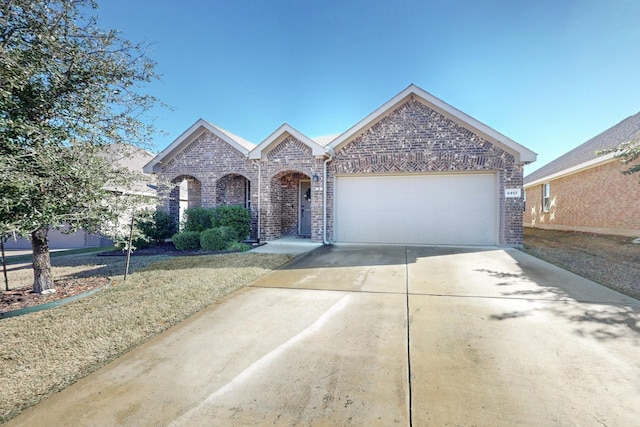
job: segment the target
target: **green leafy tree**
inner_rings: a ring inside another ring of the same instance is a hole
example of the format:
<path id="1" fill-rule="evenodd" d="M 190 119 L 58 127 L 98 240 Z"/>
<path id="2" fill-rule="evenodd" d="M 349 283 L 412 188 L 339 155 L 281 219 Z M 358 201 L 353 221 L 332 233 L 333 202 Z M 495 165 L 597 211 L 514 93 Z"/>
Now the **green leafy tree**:
<path id="1" fill-rule="evenodd" d="M 31 237 L 33 252 L 34 292 L 46 292 L 53 289 L 47 236 L 49 229 L 67 226 L 71 232 L 83 227 L 90 231 L 99 230 L 101 224 L 117 221 L 117 197 L 130 189 L 133 177 L 113 159 L 117 155 L 125 155 L 127 145 L 146 146 L 154 132 L 153 125 L 143 122 L 143 113 L 156 104 L 156 99 L 142 91 L 144 85 L 155 78 L 153 62 L 147 58 L 147 44 L 135 44 L 123 38 L 117 31 L 99 29 L 96 18 L 88 15 L 98 9 L 92 0 L 9 0 L 0 2 L 0 216 L 2 220 L 0 233 L 14 232 Z"/>
<path id="2" fill-rule="evenodd" d="M 598 151 L 595 153 L 598 155 L 604 155 L 614 153 L 614 158 L 619 159 L 627 168 L 621 172 L 626 175 L 631 175 L 640 171 L 640 163 L 636 163 L 640 156 L 640 135 L 637 135 L 636 137 L 617 146 L 610 149 Z"/>

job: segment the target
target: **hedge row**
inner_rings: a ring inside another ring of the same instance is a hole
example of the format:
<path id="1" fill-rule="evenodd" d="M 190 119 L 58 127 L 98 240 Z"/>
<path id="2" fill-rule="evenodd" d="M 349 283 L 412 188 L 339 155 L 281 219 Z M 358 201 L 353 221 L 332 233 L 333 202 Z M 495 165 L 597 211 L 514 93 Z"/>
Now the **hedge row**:
<path id="1" fill-rule="evenodd" d="M 251 228 L 250 224 L 251 216 L 249 210 L 238 206 L 221 206 L 213 208 L 190 208 L 185 211 L 186 220 L 182 225 L 183 231 L 173 235 L 172 240 L 177 250 L 192 250 L 203 249 L 209 251 L 221 251 L 225 250 L 240 251 L 247 251 L 250 247 L 242 242 L 250 236 Z"/>
<path id="2" fill-rule="evenodd" d="M 194 231 L 201 232 L 210 229 L 227 226 L 233 228 L 243 241 L 250 236 L 251 228 L 251 215 L 249 210 L 240 206 L 229 206 L 223 205 L 212 208 L 190 208 L 185 210 L 186 219 L 183 224 L 182 230 L 187 231 Z"/>

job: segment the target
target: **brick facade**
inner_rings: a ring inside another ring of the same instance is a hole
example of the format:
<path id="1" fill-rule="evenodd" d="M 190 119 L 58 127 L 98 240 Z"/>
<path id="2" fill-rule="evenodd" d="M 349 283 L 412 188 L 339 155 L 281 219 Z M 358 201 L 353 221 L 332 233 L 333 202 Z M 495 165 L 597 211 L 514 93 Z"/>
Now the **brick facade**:
<path id="1" fill-rule="evenodd" d="M 522 188 L 522 167 L 515 162 L 514 156 L 501 149 L 416 100 L 409 100 L 356 138 L 337 151 L 333 161 L 329 163 L 328 208 L 328 223 L 333 224 L 333 197 L 334 175 L 345 175 L 352 174 L 466 172 L 479 171 L 498 172 L 499 190 L 499 233 L 498 240 L 500 245 L 517 246 L 522 245 L 522 199 L 504 199 L 504 188 Z M 328 227 L 328 235 L 333 239 L 333 228 Z"/>
<path id="2" fill-rule="evenodd" d="M 617 161 L 611 161 L 579 172 L 549 181 L 551 202 L 549 212 L 544 212 L 542 208 L 542 183 L 526 188 L 526 206 L 524 216 L 524 225 L 530 227 L 632 236 L 640 236 L 640 206 L 637 202 L 640 198 L 640 185 L 636 176 L 626 176 L 621 173 L 623 166 Z"/>
<path id="3" fill-rule="evenodd" d="M 254 238 L 257 221 L 258 175 L 258 165 L 248 160 L 245 154 L 237 150 L 226 142 L 210 132 L 205 132 L 163 166 L 159 174 L 159 187 L 160 209 L 177 218 L 177 211 L 179 190 L 177 186 L 186 177 L 188 184 L 188 207 L 211 207 L 221 204 L 234 204 L 250 207 L 252 214 L 252 221 L 254 225 Z M 247 199 L 245 192 L 248 187 L 251 193 Z"/>
<path id="4" fill-rule="evenodd" d="M 308 146 L 292 136 L 288 136 L 268 152 L 265 160 L 261 160 L 262 186 L 262 195 L 261 238 L 268 240 L 276 239 L 282 236 L 296 235 L 298 231 L 299 211 L 299 180 L 313 180 L 314 175 L 319 177 L 319 181 L 311 184 L 311 213 L 312 217 L 311 234 L 312 242 L 322 242 L 322 220 L 323 210 L 322 201 L 323 189 L 321 179 L 323 167 L 323 160 L 313 157 L 311 150 Z"/>
<path id="5" fill-rule="evenodd" d="M 173 213 L 176 209 L 176 185 L 186 178 L 189 183 L 189 206 L 209 207 L 221 204 L 242 204 L 251 208 L 253 221 L 253 236 L 265 241 L 299 234 L 300 196 L 300 181 L 310 181 L 311 241 L 323 242 L 325 227 L 324 209 L 327 211 L 326 236 L 328 241 L 334 240 L 334 199 L 335 177 L 341 175 L 493 172 L 497 178 L 498 245 L 522 246 L 522 198 L 504 198 L 506 188 L 522 188 L 522 162 L 529 161 L 536 155 L 469 117 L 447 106 L 414 86 L 410 86 L 367 118 L 323 147 L 285 124 L 257 147 L 202 120 L 194 124 L 192 135 L 179 138 L 150 164 L 162 184 L 159 189 L 163 209 Z M 326 207 L 323 200 L 324 180 L 324 162 L 331 157 L 327 164 Z"/>

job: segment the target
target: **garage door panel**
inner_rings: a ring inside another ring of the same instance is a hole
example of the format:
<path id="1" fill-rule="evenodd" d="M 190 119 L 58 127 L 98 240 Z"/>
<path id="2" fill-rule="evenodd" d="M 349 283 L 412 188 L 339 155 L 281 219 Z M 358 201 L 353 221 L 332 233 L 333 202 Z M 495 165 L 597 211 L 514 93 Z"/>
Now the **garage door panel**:
<path id="1" fill-rule="evenodd" d="M 336 240 L 340 242 L 430 244 L 452 244 L 491 245 L 497 242 L 497 195 L 495 174 L 465 174 L 435 175 L 426 175 L 337 177 L 335 211 Z"/>

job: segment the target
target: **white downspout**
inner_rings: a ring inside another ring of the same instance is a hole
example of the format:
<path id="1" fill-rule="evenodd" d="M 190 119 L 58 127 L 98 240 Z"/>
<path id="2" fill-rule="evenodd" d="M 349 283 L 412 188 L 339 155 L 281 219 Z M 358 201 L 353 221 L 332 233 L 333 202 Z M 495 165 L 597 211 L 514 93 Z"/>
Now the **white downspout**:
<path id="1" fill-rule="evenodd" d="M 327 151 L 329 156 L 323 163 L 323 244 L 330 244 L 327 240 L 327 164 L 332 160 L 335 153 L 332 148 L 328 148 Z"/>
<path id="2" fill-rule="evenodd" d="M 257 233 L 257 237 L 258 243 L 260 243 L 261 231 L 261 162 L 262 161 L 258 160 L 258 216 Z"/>

